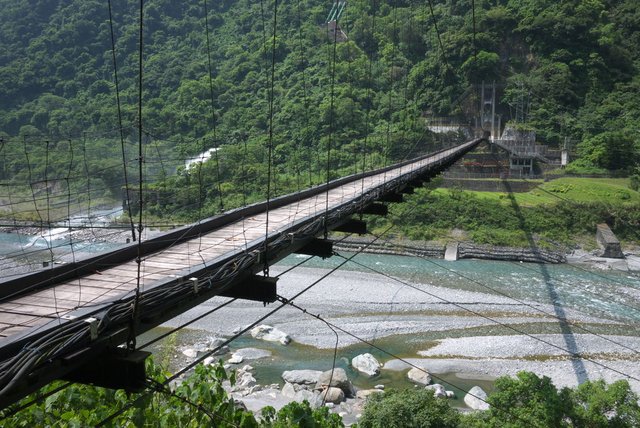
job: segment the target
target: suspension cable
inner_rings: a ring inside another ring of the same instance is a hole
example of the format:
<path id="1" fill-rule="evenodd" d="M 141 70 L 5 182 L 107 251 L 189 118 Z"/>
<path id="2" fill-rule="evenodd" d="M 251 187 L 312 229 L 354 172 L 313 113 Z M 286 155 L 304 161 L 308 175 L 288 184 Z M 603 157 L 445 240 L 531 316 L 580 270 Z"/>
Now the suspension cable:
<path id="1" fill-rule="evenodd" d="M 135 295 L 131 317 L 129 335 L 127 342 L 127 349 L 132 350 L 136 349 L 136 336 L 135 332 L 138 315 L 138 310 L 140 294 L 142 259 L 143 255 L 142 239 L 143 221 L 143 163 L 144 165 L 143 151 L 142 106 L 143 84 L 143 34 L 144 0 L 140 0 L 139 5 L 139 60 L 138 67 L 139 71 L 138 94 L 138 144 L 139 190 L 138 201 L 139 216 L 138 227 L 138 239 L 136 263 L 137 267 L 137 273 Z"/>
<path id="2" fill-rule="evenodd" d="M 111 40 L 112 59 L 114 70 L 114 74 L 117 109 L 118 126 L 120 137 L 125 185 L 126 201 L 133 242 L 136 241 L 136 234 L 133 217 L 131 206 L 131 202 L 127 168 L 124 137 L 124 133 L 122 121 L 122 111 L 121 106 L 118 73 L 116 54 L 115 38 L 113 26 L 113 17 L 111 0 L 108 0 L 109 21 Z"/>
<path id="3" fill-rule="evenodd" d="M 211 51 L 210 46 L 210 37 L 208 15 L 208 4 L 207 0 L 204 0 L 205 23 L 208 66 L 208 76 L 210 95 L 212 122 L 214 157 L 216 169 L 216 175 L 219 198 L 219 206 L 220 212 L 224 211 L 223 195 L 222 193 L 221 180 L 219 156 L 218 152 L 219 148 L 217 137 L 217 119 L 215 111 L 214 91 L 212 73 Z"/>
<path id="4" fill-rule="evenodd" d="M 269 276 L 268 251 L 269 225 L 269 220 L 271 196 L 272 155 L 273 147 L 273 125 L 274 107 L 275 73 L 275 59 L 276 47 L 277 25 L 277 18 L 278 0 L 274 0 L 273 30 L 272 37 L 272 47 L 271 70 L 270 80 L 269 103 L 269 122 L 268 145 L 268 153 L 267 190 L 266 213 L 265 230 L 264 253 L 264 263 L 263 270 L 264 276 Z"/>
<path id="5" fill-rule="evenodd" d="M 334 135 L 334 124 L 335 81 L 336 58 L 337 50 L 337 39 L 339 20 L 339 16 L 336 16 L 333 43 L 332 57 L 330 59 L 331 66 L 330 85 L 330 100 L 329 123 L 329 137 L 327 143 L 326 181 L 325 213 L 324 230 L 324 238 L 327 239 L 328 235 L 328 222 L 329 200 L 329 185 L 331 177 L 330 173 L 331 167 L 331 156 L 332 142 Z"/>

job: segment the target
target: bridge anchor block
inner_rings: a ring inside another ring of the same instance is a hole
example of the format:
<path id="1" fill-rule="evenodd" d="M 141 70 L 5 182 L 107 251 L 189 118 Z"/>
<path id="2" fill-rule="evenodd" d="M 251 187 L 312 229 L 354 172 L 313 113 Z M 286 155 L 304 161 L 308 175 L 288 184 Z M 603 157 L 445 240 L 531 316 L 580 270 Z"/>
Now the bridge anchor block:
<path id="1" fill-rule="evenodd" d="M 236 298 L 247 300 L 258 301 L 265 303 L 271 303 L 277 300 L 277 289 L 276 284 L 279 278 L 273 277 L 267 277 L 254 275 L 234 285 L 230 288 L 220 293 L 221 296 Z"/>
<path id="2" fill-rule="evenodd" d="M 329 240 L 323 239 L 315 238 L 301 248 L 294 252 L 297 254 L 303 254 L 313 256 L 317 256 L 323 258 L 323 259 L 331 257 L 333 254 L 333 242 Z"/>
<path id="3" fill-rule="evenodd" d="M 152 354 L 149 352 L 137 350 L 133 351 L 128 351 L 122 348 L 115 347 L 113 348 L 108 348 L 105 352 L 83 364 L 73 371 L 67 374 L 64 379 L 69 381 L 93 385 L 106 388 L 115 389 L 123 389 L 129 392 L 142 392 L 145 388 L 146 382 L 145 359 Z"/>
<path id="4" fill-rule="evenodd" d="M 366 222 L 361 220 L 354 219 L 350 219 L 336 227 L 332 229 L 339 232 L 350 233 L 355 233 L 361 235 L 367 234 Z"/>
<path id="5" fill-rule="evenodd" d="M 379 203 L 372 203 L 362 209 L 362 213 L 365 214 L 377 215 L 386 216 L 388 213 L 388 208 L 386 205 Z"/>
<path id="6" fill-rule="evenodd" d="M 400 203 L 404 202 L 403 194 L 399 193 L 389 193 L 380 197 L 378 200 L 382 202 L 396 203 Z"/>

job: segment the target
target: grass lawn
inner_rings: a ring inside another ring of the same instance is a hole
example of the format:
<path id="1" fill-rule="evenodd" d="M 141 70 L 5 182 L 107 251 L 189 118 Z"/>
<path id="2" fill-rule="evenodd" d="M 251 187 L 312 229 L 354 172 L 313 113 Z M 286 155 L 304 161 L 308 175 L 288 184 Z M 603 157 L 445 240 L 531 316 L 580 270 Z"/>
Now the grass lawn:
<path id="1" fill-rule="evenodd" d="M 567 200 L 577 202 L 603 202 L 616 205 L 622 204 L 640 206 L 640 193 L 629 188 L 629 178 L 586 178 L 564 177 L 544 183 L 529 192 L 513 194 L 518 204 L 522 206 L 534 206 L 544 204 L 552 204 L 562 200 Z M 511 203 L 507 193 L 497 192 L 473 192 L 479 197 L 485 199 L 499 200 L 505 203 Z M 437 189 L 436 192 L 445 194 L 448 189 Z"/>

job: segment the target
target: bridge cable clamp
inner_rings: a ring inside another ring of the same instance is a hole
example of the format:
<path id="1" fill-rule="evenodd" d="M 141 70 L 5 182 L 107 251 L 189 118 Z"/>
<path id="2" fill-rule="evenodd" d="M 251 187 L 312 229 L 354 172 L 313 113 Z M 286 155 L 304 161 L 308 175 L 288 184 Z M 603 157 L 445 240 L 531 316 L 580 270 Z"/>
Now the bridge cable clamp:
<path id="1" fill-rule="evenodd" d="M 192 282 L 193 290 L 194 294 L 198 294 L 199 292 L 199 281 L 197 277 L 192 277 L 188 280 Z"/>
<path id="2" fill-rule="evenodd" d="M 92 341 L 97 339 L 98 337 L 98 319 L 94 317 L 90 317 L 83 320 L 83 321 L 89 324 L 89 328 L 90 338 Z"/>

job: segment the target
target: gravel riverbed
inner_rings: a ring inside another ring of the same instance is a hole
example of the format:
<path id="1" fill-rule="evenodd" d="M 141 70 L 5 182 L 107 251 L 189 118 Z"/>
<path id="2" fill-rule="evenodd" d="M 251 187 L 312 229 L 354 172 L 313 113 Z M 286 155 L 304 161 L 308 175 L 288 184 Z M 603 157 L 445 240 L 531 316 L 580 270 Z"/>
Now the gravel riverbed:
<path id="1" fill-rule="evenodd" d="M 559 321 L 557 306 L 528 300 L 515 301 L 507 296 L 411 282 L 407 285 L 378 274 L 338 270 L 295 300 L 296 304 L 313 314 L 317 314 L 353 335 L 340 333 L 338 347 L 344 348 L 363 340 L 381 344 L 393 336 L 406 338 L 407 343 L 400 353 L 407 361 L 423 366 L 433 373 L 454 373 L 463 378 L 492 379 L 502 375 L 513 375 L 522 369 L 551 377 L 557 386 L 571 386 L 588 379 L 604 379 L 609 382 L 627 378 L 635 391 L 640 392 L 640 369 L 639 360 L 640 340 L 637 336 L 637 326 L 563 307 L 561 313 L 566 322 Z M 332 349 L 335 343 L 335 335 L 324 323 L 287 305 L 264 321 L 291 335 L 294 342 L 322 349 Z M 234 330 L 258 318 L 280 304 L 276 303 L 268 306 L 244 301 L 234 303 L 217 313 L 195 323 L 192 328 L 201 329 L 217 336 L 230 336 Z M 300 267 L 283 275 L 278 283 L 279 291 L 289 298 L 325 275 L 329 269 Z M 203 313 L 224 300 L 217 297 L 169 322 L 166 326 L 176 326 Z M 407 364 L 390 356 L 382 360 L 384 370 L 394 371 L 408 369 Z M 270 273 L 275 276 L 284 271 L 285 267 L 275 266 Z"/>

